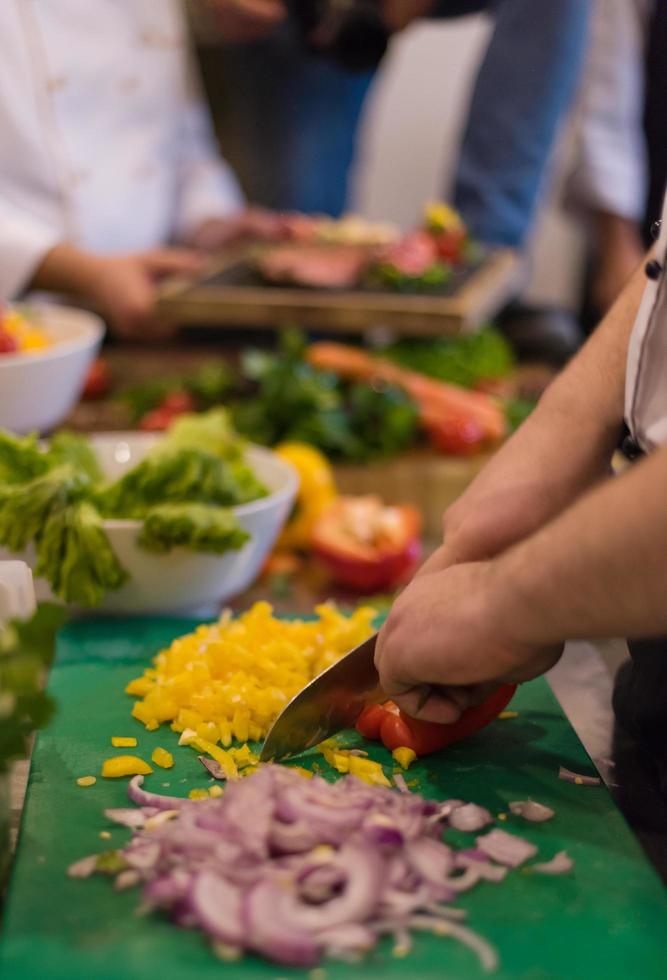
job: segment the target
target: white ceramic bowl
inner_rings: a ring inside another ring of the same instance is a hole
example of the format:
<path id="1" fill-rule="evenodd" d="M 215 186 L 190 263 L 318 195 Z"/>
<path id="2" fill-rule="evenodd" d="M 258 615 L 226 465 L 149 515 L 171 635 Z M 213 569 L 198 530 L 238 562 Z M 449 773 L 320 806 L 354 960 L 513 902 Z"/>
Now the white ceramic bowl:
<path id="1" fill-rule="evenodd" d="M 206 615 L 215 613 L 222 604 L 242 592 L 253 583 L 291 511 L 298 487 L 298 476 L 293 467 L 268 450 L 251 445 L 246 452 L 247 461 L 258 477 L 269 488 L 269 495 L 256 501 L 233 508 L 241 525 L 251 536 L 241 549 L 219 556 L 177 548 L 164 555 L 156 555 L 138 547 L 137 540 L 141 525 L 139 521 L 120 519 L 104 521 L 104 526 L 116 555 L 131 577 L 128 583 L 117 592 L 109 592 L 94 612 L 118 614 Z M 105 474 L 113 480 L 138 464 L 160 437 L 151 433 L 96 433 L 90 440 Z M 36 588 L 38 599 L 51 598 L 47 584 L 37 578 Z M 30 565 L 34 565 L 34 553 L 25 556 Z"/>
<path id="2" fill-rule="evenodd" d="M 81 395 L 88 369 L 99 349 L 104 333 L 103 321 L 92 313 L 60 306 L 43 304 L 29 307 L 39 321 L 40 326 L 52 341 L 52 345 L 35 353 L 0 355 L 0 427 L 22 434 L 33 431 L 47 432 L 62 422 Z"/>

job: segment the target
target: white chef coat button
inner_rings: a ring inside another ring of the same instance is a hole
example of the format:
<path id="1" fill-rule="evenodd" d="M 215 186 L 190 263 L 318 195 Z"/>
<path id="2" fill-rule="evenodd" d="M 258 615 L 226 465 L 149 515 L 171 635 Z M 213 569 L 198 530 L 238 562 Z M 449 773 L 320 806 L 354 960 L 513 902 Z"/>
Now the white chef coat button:
<path id="1" fill-rule="evenodd" d="M 658 280 L 662 272 L 662 265 L 657 260 L 653 259 L 648 261 L 645 266 L 645 273 L 648 278 L 652 280 Z"/>

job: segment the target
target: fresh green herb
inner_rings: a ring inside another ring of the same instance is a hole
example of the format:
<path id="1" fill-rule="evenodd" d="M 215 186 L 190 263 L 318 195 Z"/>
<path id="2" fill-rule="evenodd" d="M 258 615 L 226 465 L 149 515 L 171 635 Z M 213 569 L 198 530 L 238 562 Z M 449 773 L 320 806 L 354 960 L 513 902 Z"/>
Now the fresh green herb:
<path id="1" fill-rule="evenodd" d="M 440 261 L 436 261 L 420 275 L 415 276 L 406 274 L 392 263 L 381 263 L 374 267 L 370 275 L 370 284 L 387 287 L 397 292 L 427 292 L 440 289 L 450 280 L 452 273 L 451 267 Z"/>
<path id="2" fill-rule="evenodd" d="M 511 373 L 515 363 L 511 348 L 501 333 L 491 327 L 477 333 L 455 338 L 439 338 L 435 340 L 408 340 L 400 341 L 385 350 L 385 355 L 403 366 L 443 381 L 471 388 L 482 380 L 496 379 L 504 377 Z"/>
<path id="3" fill-rule="evenodd" d="M 185 547 L 198 551 L 220 554 L 241 548 L 249 538 L 249 534 L 242 528 L 233 512 L 224 508 L 200 504 L 165 504 L 149 510 L 144 519 L 143 526 L 138 543 L 147 550 L 158 553 L 165 553 L 176 547 Z"/>
<path id="4" fill-rule="evenodd" d="M 226 362 L 222 361 L 217 363 L 206 365 L 189 375 L 159 379 L 155 381 L 148 381 L 126 388 L 118 397 L 129 411 L 132 423 L 136 424 L 143 416 L 160 405 L 169 395 L 185 391 L 191 395 L 198 410 L 203 411 L 220 404 L 234 388 L 234 372 Z"/>
<path id="5" fill-rule="evenodd" d="M 388 386 L 377 388 L 361 384 L 350 384 L 331 373 L 312 367 L 305 359 L 305 341 L 299 333 L 285 332 L 278 352 L 248 351 L 243 359 L 242 366 L 245 378 L 255 386 L 252 395 L 233 407 L 234 424 L 239 431 L 253 441 L 270 446 L 283 441 L 301 441 L 315 446 L 334 459 L 363 461 L 400 452 L 415 441 L 417 429 L 417 411 L 411 399 L 398 389 Z"/>
<path id="6" fill-rule="evenodd" d="M 32 618 L 25 622 L 13 621 L 0 628 L 0 773 L 6 772 L 13 761 L 27 756 L 31 734 L 48 721 L 54 710 L 54 702 L 43 690 L 44 672 L 52 660 L 56 632 L 67 619 L 66 612 L 60 607 L 50 604 L 42 604 Z"/>

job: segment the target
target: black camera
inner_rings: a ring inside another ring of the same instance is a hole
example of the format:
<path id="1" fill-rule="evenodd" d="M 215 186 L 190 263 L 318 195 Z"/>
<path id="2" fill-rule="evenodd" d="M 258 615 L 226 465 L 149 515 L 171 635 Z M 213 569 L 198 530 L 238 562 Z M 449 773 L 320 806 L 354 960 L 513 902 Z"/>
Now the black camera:
<path id="1" fill-rule="evenodd" d="M 383 21 L 377 0 L 289 0 L 289 7 L 305 45 L 310 50 L 330 57 L 351 71 L 364 71 L 377 67 L 388 47 L 389 34 Z"/>

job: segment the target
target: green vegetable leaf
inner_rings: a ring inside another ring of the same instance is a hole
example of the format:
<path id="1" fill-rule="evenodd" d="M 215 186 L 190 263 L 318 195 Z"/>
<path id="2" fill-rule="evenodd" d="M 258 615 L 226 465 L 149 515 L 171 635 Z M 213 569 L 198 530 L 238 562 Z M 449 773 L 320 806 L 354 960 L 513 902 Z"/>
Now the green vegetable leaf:
<path id="1" fill-rule="evenodd" d="M 95 454 L 87 437 L 68 431 L 58 433 L 52 437 L 46 456 L 50 466 L 57 466 L 64 463 L 70 463 L 74 469 L 84 474 L 94 483 L 102 481 L 103 475 Z"/>
<path id="2" fill-rule="evenodd" d="M 233 506 L 266 496 L 266 489 L 258 480 L 251 469 L 241 460 L 229 461 L 198 448 L 181 448 L 177 446 L 161 447 L 159 452 L 150 455 L 98 495 L 98 505 L 104 515 L 140 519 L 153 507 L 169 503 L 204 503 L 222 506 Z"/>
<path id="3" fill-rule="evenodd" d="M 512 371 L 515 362 L 511 347 L 502 335 L 494 328 L 487 328 L 476 333 L 455 338 L 439 338 L 435 340 L 408 340 L 400 341 L 385 350 L 383 355 L 403 366 L 443 381 L 471 388 L 480 381 L 505 377 Z"/>
<path id="4" fill-rule="evenodd" d="M 87 484 L 86 478 L 78 475 L 70 464 L 64 464 L 21 484 L 0 484 L 0 544 L 14 552 L 22 552 L 30 542 L 40 535 L 51 511 L 55 508 L 64 506 L 69 500 L 80 496 Z"/>
<path id="5" fill-rule="evenodd" d="M 87 500 L 54 507 L 37 539 L 37 561 L 34 574 L 46 578 L 55 594 L 66 602 L 87 606 L 95 606 L 101 601 L 107 591 L 119 589 L 129 578 L 119 562 L 102 527 L 102 518 L 94 506 Z"/>
<path id="6" fill-rule="evenodd" d="M 158 442 L 150 456 L 157 456 L 164 453 L 169 453 L 175 449 L 199 450 L 220 457 L 225 460 L 241 458 L 243 451 L 243 442 L 233 427 L 229 414 L 222 407 L 199 414 L 185 414 L 177 418 L 172 424 L 164 438 Z"/>
<path id="7" fill-rule="evenodd" d="M 49 467 L 49 463 L 39 446 L 38 437 L 34 434 L 22 438 L 0 429 L 0 482 L 7 483 L 20 483 L 31 479 L 44 473 Z"/>
<path id="8" fill-rule="evenodd" d="M 233 512 L 225 508 L 200 504 L 166 504 L 150 509 L 146 515 L 138 543 L 147 550 L 158 553 L 165 553 L 176 547 L 186 547 L 195 551 L 223 554 L 228 551 L 240 549 L 251 536 L 242 528 Z"/>

